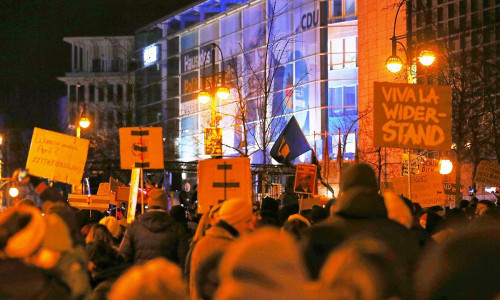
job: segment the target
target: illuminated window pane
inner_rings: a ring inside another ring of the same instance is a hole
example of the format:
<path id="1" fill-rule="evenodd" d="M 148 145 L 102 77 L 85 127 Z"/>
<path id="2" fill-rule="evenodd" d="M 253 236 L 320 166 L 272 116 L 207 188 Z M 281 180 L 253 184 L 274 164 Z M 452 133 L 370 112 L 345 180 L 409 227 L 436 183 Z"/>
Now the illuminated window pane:
<path id="1" fill-rule="evenodd" d="M 355 15 L 355 11 L 356 7 L 355 8 L 356 0 L 344 0 L 345 2 L 345 14 L 346 16 Z"/>

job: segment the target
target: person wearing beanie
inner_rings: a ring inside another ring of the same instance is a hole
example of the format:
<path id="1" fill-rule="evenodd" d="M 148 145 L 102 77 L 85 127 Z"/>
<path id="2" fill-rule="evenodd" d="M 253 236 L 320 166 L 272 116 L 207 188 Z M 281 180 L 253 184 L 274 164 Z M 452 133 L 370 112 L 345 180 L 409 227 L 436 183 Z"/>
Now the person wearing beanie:
<path id="1" fill-rule="evenodd" d="M 376 176 L 374 171 L 369 165 L 361 163 L 353 166 L 344 173 L 339 196 L 335 204 L 331 206 L 331 216 L 327 225 L 335 227 L 346 232 L 348 238 L 357 235 L 367 235 L 380 240 L 389 246 L 398 258 L 403 261 L 402 265 L 405 273 L 409 275 L 416 263 L 419 249 L 417 239 L 414 233 L 396 221 L 390 219 L 384 198 L 379 193 Z M 396 219 L 401 217 L 395 213 L 398 208 L 406 208 L 404 203 L 390 201 L 391 217 Z M 401 204 L 400 206 L 392 205 L 394 204 Z"/>
<path id="2" fill-rule="evenodd" d="M 119 246 L 123 237 L 123 232 L 120 225 L 119 221 L 114 217 L 113 216 L 109 216 L 100 220 L 99 223 L 100 224 L 105 226 L 111 234 L 113 239 L 113 242 L 115 246 Z"/>
<path id="3" fill-rule="evenodd" d="M 0 215 L 0 298 L 5 299 L 69 299 L 71 291 L 54 269 L 41 267 L 38 263 L 45 247 L 57 247 L 53 242 L 53 238 L 48 236 L 52 231 L 52 222 L 47 220 L 36 207 L 25 205 L 20 205 L 9 209 Z M 52 256 L 48 260 L 55 262 Z"/>
<path id="4" fill-rule="evenodd" d="M 162 257 L 172 262 L 177 264 L 182 268 L 185 264 L 185 260 L 189 246 L 189 237 L 185 228 L 173 219 L 166 210 L 167 206 L 167 194 L 162 190 L 158 189 L 154 189 L 149 192 L 147 200 L 149 208 L 147 212 L 139 217 L 136 221 L 129 226 L 125 233 L 119 248 L 119 252 L 124 258 L 127 263 L 134 264 L 141 264 L 158 257 Z"/>
<path id="5" fill-rule="evenodd" d="M 190 287 L 191 299 L 200 299 L 197 293 L 196 288 L 197 284 L 196 279 L 196 275 L 200 266 L 209 258 L 214 254 L 219 252 L 223 252 L 239 237 L 249 232 L 252 227 L 253 213 L 253 208 L 251 199 L 241 198 L 232 198 L 223 202 L 219 211 L 219 220 L 214 226 L 207 230 L 205 236 L 199 240 L 194 247 L 191 258 L 190 283 Z"/>
<path id="6" fill-rule="evenodd" d="M 281 229 L 281 232 L 285 232 L 293 236 L 296 240 L 300 240 L 305 229 L 309 228 L 311 225 L 310 221 L 306 218 L 299 214 L 295 214 L 290 216 Z"/>

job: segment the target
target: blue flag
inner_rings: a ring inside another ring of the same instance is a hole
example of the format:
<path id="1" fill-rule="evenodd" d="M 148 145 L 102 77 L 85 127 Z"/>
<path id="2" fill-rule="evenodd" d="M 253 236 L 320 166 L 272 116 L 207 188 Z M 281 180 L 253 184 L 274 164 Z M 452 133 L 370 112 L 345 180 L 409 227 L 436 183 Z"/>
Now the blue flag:
<path id="1" fill-rule="evenodd" d="M 311 149 L 308 142 L 303 133 L 297 121 L 293 115 L 291 119 L 288 123 L 276 141 L 271 150 L 270 154 L 274 159 L 280 163 L 287 164 L 292 160 Z"/>

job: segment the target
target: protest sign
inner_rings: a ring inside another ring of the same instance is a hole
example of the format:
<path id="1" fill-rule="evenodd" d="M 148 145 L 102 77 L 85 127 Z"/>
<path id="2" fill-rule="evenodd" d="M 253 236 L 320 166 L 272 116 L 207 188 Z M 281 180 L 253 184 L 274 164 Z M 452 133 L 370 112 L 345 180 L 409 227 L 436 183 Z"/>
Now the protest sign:
<path id="1" fill-rule="evenodd" d="M 413 202 L 418 203 L 423 207 L 427 207 L 445 204 L 446 198 L 443 188 L 443 177 L 437 172 L 431 172 L 429 173 L 424 173 L 413 175 L 411 177 L 411 197 L 408 197 L 408 176 L 397 177 L 393 178 L 393 187 L 395 194 L 402 195 L 408 198 Z"/>
<path id="2" fill-rule="evenodd" d="M 59 133 L 38 128 L 35 128 L 34 130 L 26 166 L 30 174 L 36 176 L 46 178 L 53 181 L 57 181 L 69 184 L 76 185 L 80 184 L 86 162 L 89 144 L 89 140 L 75 137 Z"/>
<path id="3" fill-rule="evenodd" d="M 500 165 L 496 163 L 484 160 L 482 160 L 479 164 L 477 168 L 476 174 L 474 180 L 475 183 L 482 186 L 500 187 Z"/>
<path id="4" fill-rule="evenodd" d="M 120 141 L 120 147 L 121 169 L 128 169 L 139 168 L 148 169 L 164 169 L 163 144 L 162 127 L 150 127 L 138 128 L 128 127 L 119 129 Z"/>
<path id="5" fill-rule="evenodd" d="M 251 179 L 250 160 L 247 156 L 228 159 L 211 159 L 203 160 L 198 163 L 198 174 L 199 178 L 198 191 L 198 212 L 203 214 L 208 212 L 212 207 L 225 201 L 231 198 L 238 197 L 252 201 L 252 192 Z"/>
<path id="6" fill-rule="evenodd" d="M 294 186 L 294 192 L 301 194 L 314 194 L 315 192 L 316 183 L 317 169 L 317 165 L 309 164 L 298 164 L 296 167 L 295 181 Z"/>
<path id="7" fill-rule="evenodd" d="M 439 160 L 428 158 L 426 156 L 414 154 L 410 154 L 411 160 L 411 175 L 416 174 L 430 172 L 437 171 L 439 166 Z M 408 175 L 408 153 L 402 153 L 402 176 Z"/>
<path id="8" fill-rule="evenodd" d="M 374 147 L 387 147 L 436 150 L 449 150 L 451 146 L 451 88 L 437 85 L 421 85 L 402 83 L 374 82 Z"/>

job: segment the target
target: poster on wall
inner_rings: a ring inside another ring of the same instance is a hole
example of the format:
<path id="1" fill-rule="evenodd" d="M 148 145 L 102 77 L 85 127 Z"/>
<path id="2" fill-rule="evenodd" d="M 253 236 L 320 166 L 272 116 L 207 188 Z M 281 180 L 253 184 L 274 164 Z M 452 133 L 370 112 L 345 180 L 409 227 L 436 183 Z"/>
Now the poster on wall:
<path id="1" fill-rule="evenodd" d="M 374 82 L 374 147 L 386 147 L 435 150 L 449 150 L 451 146 L 451 88 L 443 86 L 385 82 Z"/>

